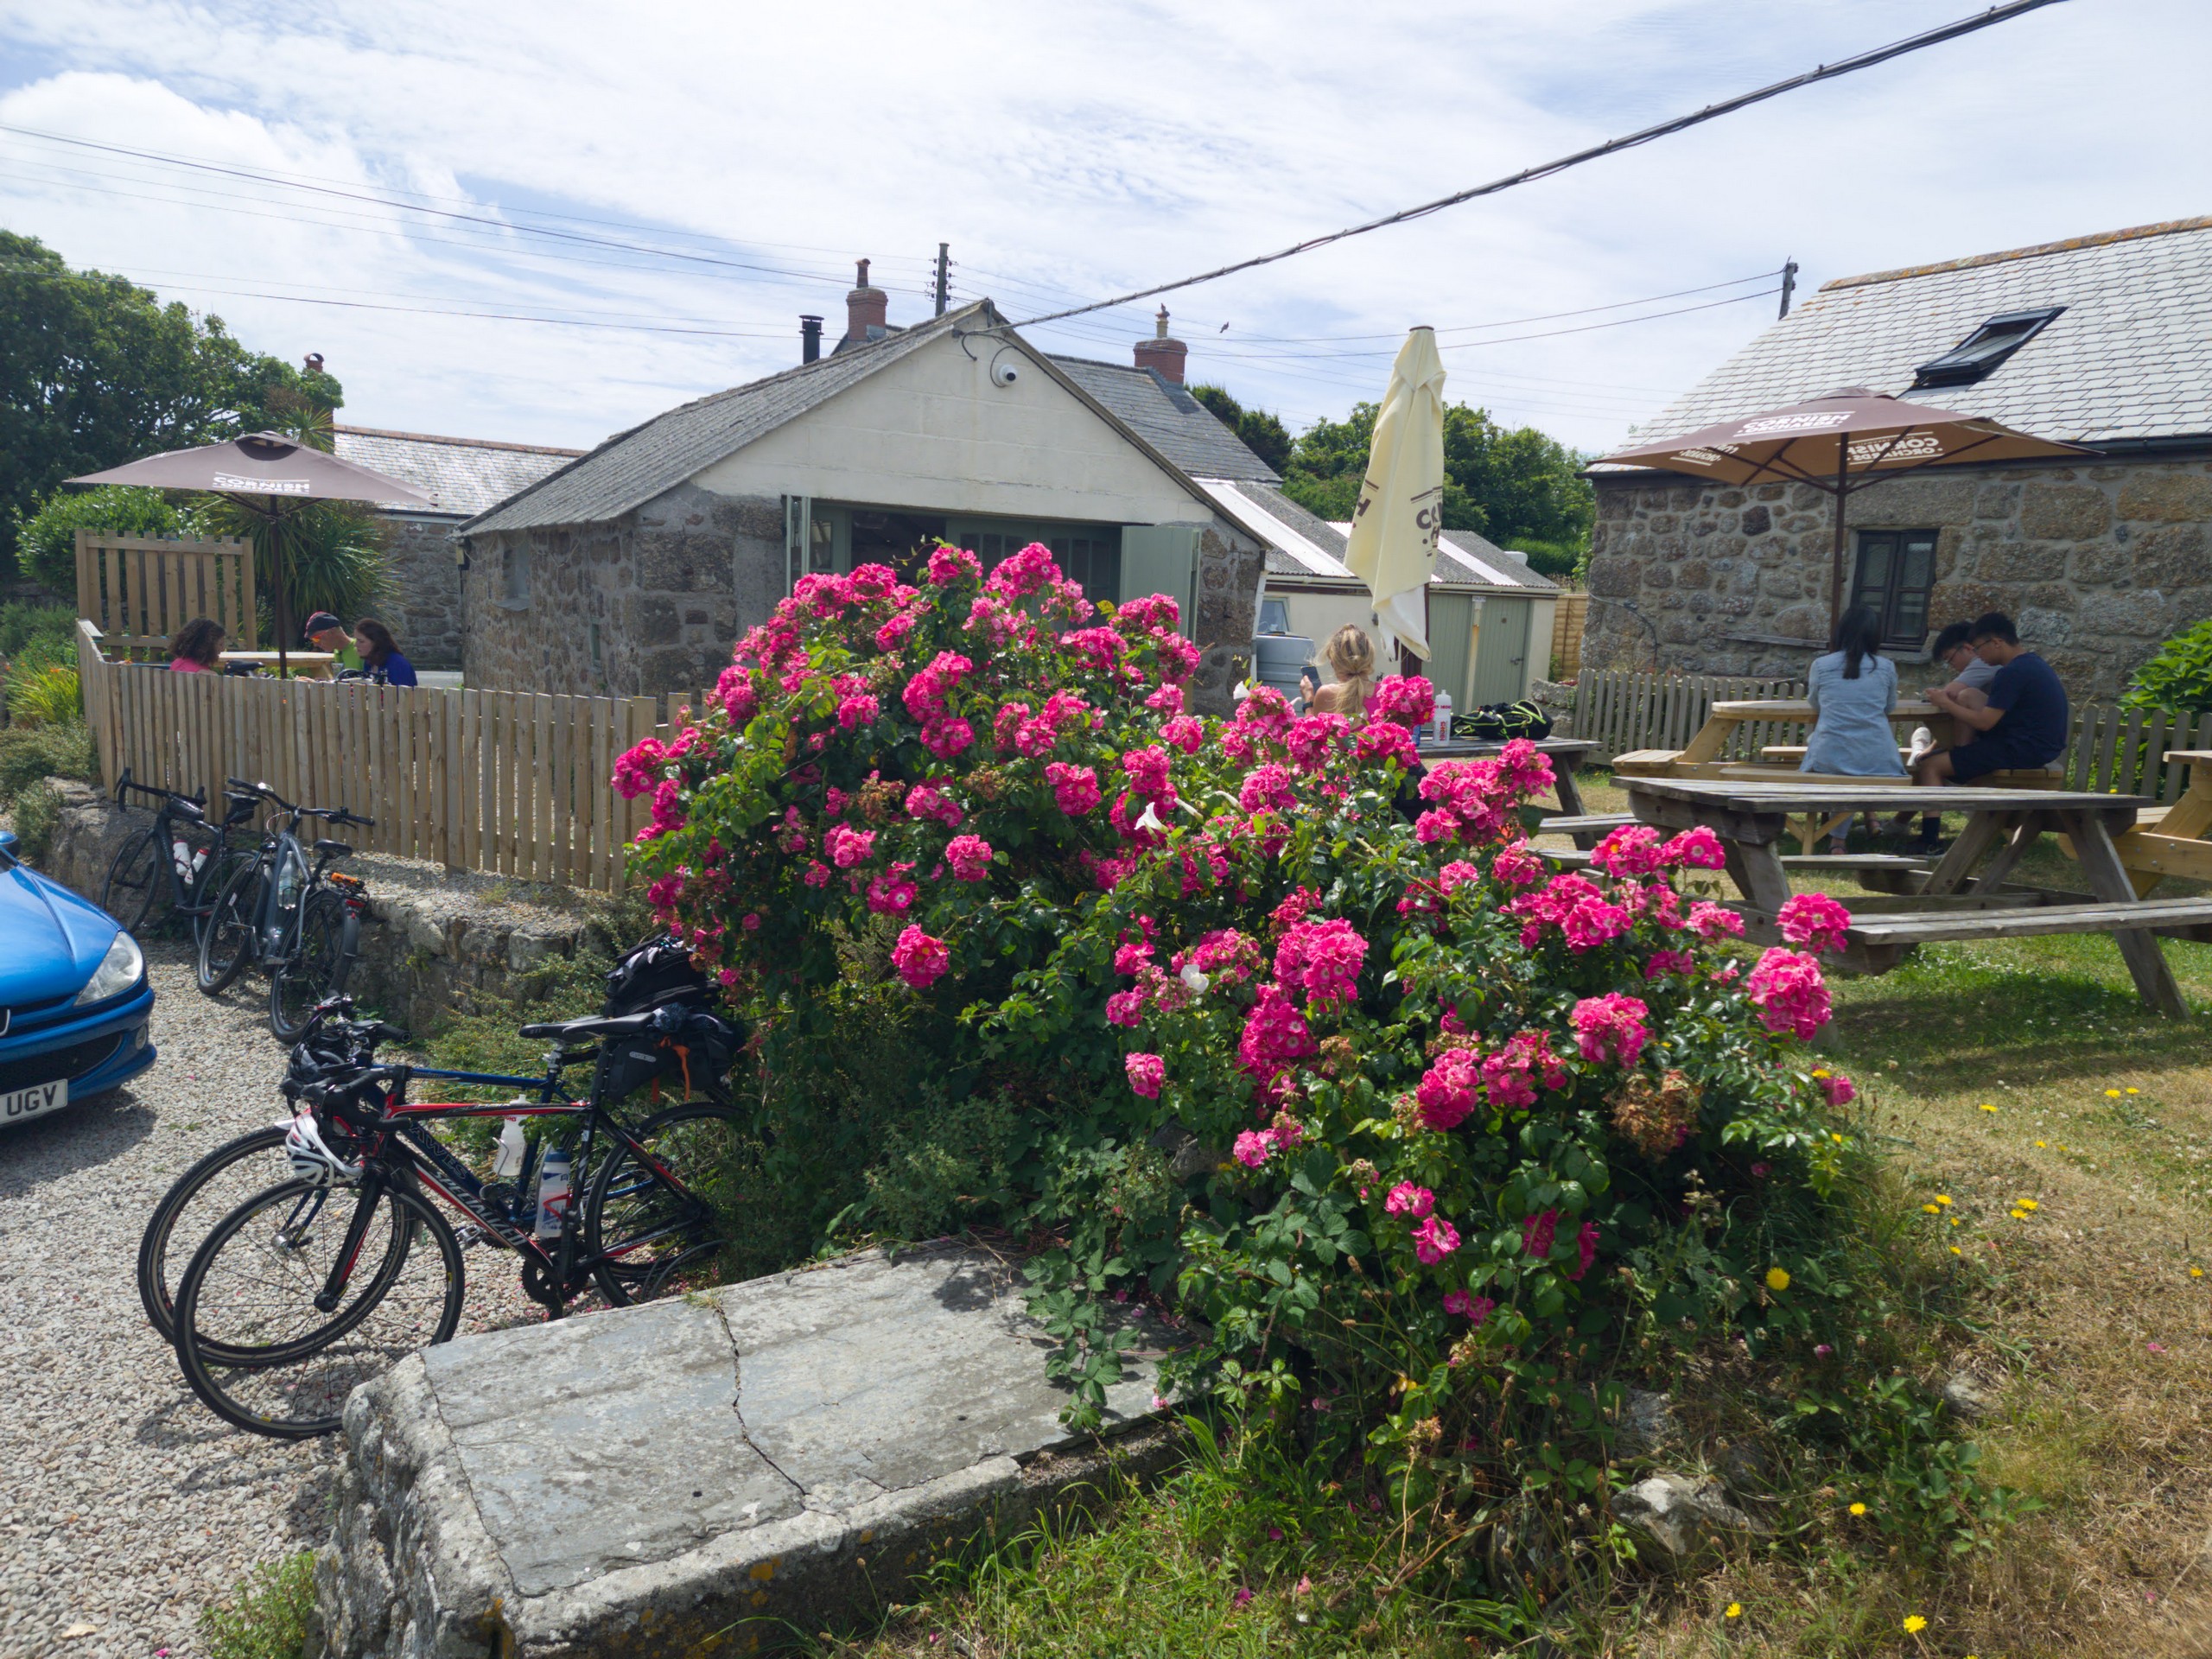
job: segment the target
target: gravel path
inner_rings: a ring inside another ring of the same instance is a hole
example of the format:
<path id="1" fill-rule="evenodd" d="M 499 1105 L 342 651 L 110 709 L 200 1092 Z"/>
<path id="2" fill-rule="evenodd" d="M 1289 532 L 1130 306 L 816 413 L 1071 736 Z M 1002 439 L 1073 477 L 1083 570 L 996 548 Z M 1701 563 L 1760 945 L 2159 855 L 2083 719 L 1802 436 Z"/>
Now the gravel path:
<path id="1" fill-rule="evenodd" d="M 0 1654 L 10 1659 L 150 1659 L 164 1647 L 175 1659 L 199 1655 L 196 1617 L 253 1567 L 323 1542 L 339 1440 L 282 1443 L 232 1430 L 203 1408 L 181 1382 L 172 1351 L 145 1321 L 135 1287 L 136 1255 L 146 1217 L 178 1173 L 217 1142 L 281 1118 L 282 1051 L 266 1031 L 264 982 L 250 976 L 219 1001 L 199 995 L 182 946 L 159 943 L 148 952 L 157 995 L 153 1033 L 161 1058 L 132 1087 L 0 1134 Z M 471 1250 L 468 1329 L 522 1317 L 512 1257 Z"/>

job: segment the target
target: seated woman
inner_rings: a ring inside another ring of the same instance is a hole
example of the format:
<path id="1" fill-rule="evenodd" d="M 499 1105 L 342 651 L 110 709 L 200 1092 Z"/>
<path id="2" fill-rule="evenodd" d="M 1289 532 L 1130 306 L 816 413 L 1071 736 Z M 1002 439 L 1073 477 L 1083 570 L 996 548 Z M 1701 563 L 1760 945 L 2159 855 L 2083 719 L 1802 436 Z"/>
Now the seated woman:
<path id="1" fill-rule="evenodd" d="M 1880 617 L 1871 607 L 1856 606 L 1844 614 L 1836 632 L 1837 650 L 1815 659 L 1808 674 L 1808 697 L 1817 715 L 1801 771 L 1830 775 L 1902 778 L 1907 776 L 1889 720 L 1898 699 L 1896 664 L 1878 654 L 1881 634 Z M 1847 823 L 1830 834 L 1830 852 L 1840 854 L 1845 849 Z"/>
<path id="2" fill-rule="evenodd" d="M 400 686 L 417 685 L 417 675 L 406 658 L 399 651 L 394 636 L 387 626 L 376 619 L 365 618 L 357 622 L 354 631 L 365 670 L 375 683 Z"/>
<path id="3" fill-rule="evenodd" d="M 170 642 L 169 671 L 181 672 L 220 672 L 220 656 L 226 636 L 226 629 L 213 619 L 200 616 L 181 626 Z"/>
<path id="4" fill-rule="evenodd" d="M 1364 630 L 1349 624 L 1338 629 L 1325 647 L 1325 656 L 1337 679 L 1308 693 L 1306 707 L 1308 712 L 1327 712 L 1356 717 L 1363 713 L 1366 696 L 1374 683 L 1375 649 Z"/>

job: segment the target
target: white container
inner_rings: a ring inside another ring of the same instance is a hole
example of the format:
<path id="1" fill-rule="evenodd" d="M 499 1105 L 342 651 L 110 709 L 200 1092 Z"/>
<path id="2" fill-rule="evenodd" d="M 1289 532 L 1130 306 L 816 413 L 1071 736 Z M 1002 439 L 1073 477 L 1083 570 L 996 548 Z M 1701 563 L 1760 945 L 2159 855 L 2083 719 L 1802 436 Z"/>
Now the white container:
<path id="1" fill-rule="evenodd" d="M 521 1173 L 527 1144 L 520 1116 L 506 1117 L 498 1139 L 491 1177 L 496 1180 L 510 1179 Z"/>
<path id="2" fill-rule="evenodd" d="M 1452 715 L 1452 705 L 1448 692 L 1440 691 L 1435 694 L 1433 733 L 1435 741 L 1446 741 L 1451 737 L 1451 725 Z"/>
<path id="3" fill-rule="evenodd" d="M 537 1190 L 536 1236 L 543 1240 L 557 1238 L 569 1201 L 570 1156 L 566 1150 L 556 1147 L 547 1150 L 540 1167 Z"/>

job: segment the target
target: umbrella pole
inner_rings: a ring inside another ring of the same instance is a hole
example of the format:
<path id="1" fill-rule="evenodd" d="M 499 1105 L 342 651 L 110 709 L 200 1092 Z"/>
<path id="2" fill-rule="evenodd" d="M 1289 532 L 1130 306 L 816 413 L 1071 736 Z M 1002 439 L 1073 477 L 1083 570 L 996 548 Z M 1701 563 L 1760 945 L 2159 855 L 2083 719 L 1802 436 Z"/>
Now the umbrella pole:
<path id="1" fill-rule="evenodd" d="M 289 677 L 288 646 L 289 622 L 284 573 L 283 513 L 279 511 L 272 513 L 270 522 L 272 581 L 274 588 L 275 621 L 277 637 L 278 675 L 280 681 Z"/>
<path id="2" fill-rule="evenodd" d="M 1840 440 L 1835 487 L 1835 504 L 1833 525 L 1831 617 L 1829 650 L 1836 649 L 1844 594 L 1847 485 L 1850 435 L 1846 432 Z"/>

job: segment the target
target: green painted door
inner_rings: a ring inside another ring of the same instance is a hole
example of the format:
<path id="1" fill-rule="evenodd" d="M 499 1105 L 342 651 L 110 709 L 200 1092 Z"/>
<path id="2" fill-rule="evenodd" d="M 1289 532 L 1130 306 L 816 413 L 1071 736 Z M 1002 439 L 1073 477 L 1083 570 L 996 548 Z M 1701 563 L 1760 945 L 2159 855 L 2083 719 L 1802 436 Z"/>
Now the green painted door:
<path id="1" fill-rule="evenodd" d="M 1484 600 L 1469 704 L 1470 708 L 1519 700 L 1524 694 L 1528 682 L 1528 661 L 1533 602 L 1526 599 L 1487 595 Z"/>
<path id="2" fill-rule="evenodd" d="M 1124 526 L 1121 535 L 1120 591 L 1122 601 L 1154 594 L 1165 594 L 1175 600 L 1180 613 L 1179 632 L 1195 640 L 1199 530 L 1197 526 Z"/>
<path id="3" fill-rule="evenodd" d="M 1449 695 L 1455 710 L 1467 707 L 1471 639 L 1474 618 L 1474 595 L 1464 593 L 1441 593 L 1432 590 L 1428 597 L 1428 633 L 1431 654 L 1425 669 L 1426 676 L 1439 692 Z"/>

